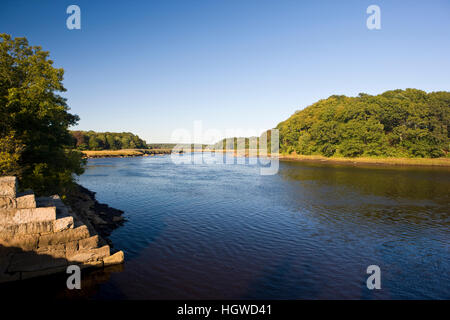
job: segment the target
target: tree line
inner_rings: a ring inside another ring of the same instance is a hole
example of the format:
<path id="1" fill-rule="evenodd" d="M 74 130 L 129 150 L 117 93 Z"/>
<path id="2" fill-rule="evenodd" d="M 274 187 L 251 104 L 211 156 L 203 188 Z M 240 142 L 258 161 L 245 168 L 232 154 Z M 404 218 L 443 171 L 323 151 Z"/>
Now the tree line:
<path id="1" fill-rule="evenodd" d="M 138 136 L 128 132 L 117 133 L 107 132 L 81 131 L 71 131 L 72 136 L 75 140 L 75 147 L 79 150 L 108 150 L 131 149 L 148 149 L 147 143 Z"/>
<path id="2" fill-rule="evenodd" d="M 349 97 L 342 95 L 333 95 L 297 112 L 276 127 L 280 133 L 280 152 L 292 154 L 354 157 L 413 157 L 432 158 L 449 156 L 450 135 L 450 92 L 445 91 L 428 93 L 415 89 L 387 91 L 378 95 L 360 94 L 356 97 Z"/>

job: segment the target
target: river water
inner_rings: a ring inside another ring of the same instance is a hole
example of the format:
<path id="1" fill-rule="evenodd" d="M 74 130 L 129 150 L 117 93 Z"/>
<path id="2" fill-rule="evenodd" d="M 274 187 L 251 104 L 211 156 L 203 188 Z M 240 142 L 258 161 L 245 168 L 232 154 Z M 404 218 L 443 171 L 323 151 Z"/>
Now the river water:
<path id="1" fill-rule="evenodd" d="M 111 271 L 99 271 L 85 276 L 86 287 L 77 295 L 94 299 L 377 299 L 450 299 L 450 198 L 450 170 L 429 168 L 359 167 L 281 161 L 278 174 L 261 176 L 258 166 L 245 164 L 217 164 L 175 165 L 168 155 L 142 158 L 90 159 L 86 171 L 79 179 L 80 184 L 97 193 L 98 200 L 125 211 L 126 223 L 111 235 L 115 248 L 125 251 L 126 264 Z M 378 265 L 381 271 L 381 290 L 368 290 L 366 283 L 368 265 Z M 68 293 L 62 289 L 58 294 L 64 296 Z"/>

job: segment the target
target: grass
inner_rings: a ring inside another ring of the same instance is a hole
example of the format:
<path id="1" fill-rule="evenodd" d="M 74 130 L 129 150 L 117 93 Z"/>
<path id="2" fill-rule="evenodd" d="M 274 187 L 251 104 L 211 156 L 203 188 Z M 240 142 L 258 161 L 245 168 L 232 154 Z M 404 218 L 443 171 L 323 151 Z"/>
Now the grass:
<path id="1" fill-rule="evenodd" d="M 279 154 L 279 160 L 303 161 L 322 163 L 336 163 L 358 165 L 358 164 L 398 166 L 427 166 L 450 167 L 450 158 L 409 158 L 369 157 L 360 157 L 356 158 L 342 157 L 327 157 L 319 155 L 308 155 L 286 154 Z M 235 150 L 217 150 L 215 152 L 232 153 L 236 156 L 237 155 Z M 249 151 L 248 148 L 245 152 L 245 156 L 249 156 Z M 252 154 L 256 154 L 258 150 L 252 150 Z"/>
<path id="2" fill-rule="evenodd" d="M 323 162 L 337 163 L 350 164 L 361 164 L 384 165 L 412 166 L 433 166 L 450 167 L 450 158 L 388 158 L 360 157 L 356 158 L 336 157 L 327 157 L 316 155 L 297 155 L 280 155 L 279 158 L 285 160 L 300 161 Z"/>
<path id="3" fill-rule="evenodd" d="M 86 157 L 90 158 L 113 157 L 127 157 L 146 156 L 166 154 L 170 154 L 172 149 L 121 149 L 119 150 L 87 150 L 82 152 Z"/>

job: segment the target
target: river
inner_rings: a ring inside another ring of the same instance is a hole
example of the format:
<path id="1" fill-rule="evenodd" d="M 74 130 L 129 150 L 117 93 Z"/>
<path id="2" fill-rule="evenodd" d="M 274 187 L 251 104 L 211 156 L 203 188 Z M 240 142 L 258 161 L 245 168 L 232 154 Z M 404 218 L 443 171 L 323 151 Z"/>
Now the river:
<path id="1" fill-rule="evenodd" d="M 86 172 L 79 178 L 79 183 L 97 193 L 98 200 L 125 211 L 126 223 L 111 235 L 115 248 L 125 251 L 126 264 L 108 273 L 101 271 L 85 277 L 89 286 L 77 295 L 95 299 L 360 299 L 450 299 L 450 209 L 449 205 L 450 169 L 441 168 L 395 167 L 368 167 L 281 161 L 277 175 L 260 176 L 258 165 L 218 164 L 175 165 L 168 156 L 89 160 Z M 381 290 L 369 290 L 366 285 L 368 265 L 378 265 L 381 271 Z"/>

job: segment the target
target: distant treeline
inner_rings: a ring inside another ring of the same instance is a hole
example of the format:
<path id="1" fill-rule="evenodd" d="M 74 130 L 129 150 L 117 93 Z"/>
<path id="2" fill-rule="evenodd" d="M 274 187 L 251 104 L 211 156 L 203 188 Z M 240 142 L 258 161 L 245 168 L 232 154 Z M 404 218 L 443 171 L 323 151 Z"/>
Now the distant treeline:
<path id="1" fill-rule="evenodd" d="M 75 140 L 75 145 L 78 150 L 109 150 L 132 149 L 147 149 L 148 147 L 145 141 L 139 138 L 138 136 L 128 132 L 117 133 L 107 132 L 81 131 L 70 131 Z"/>
<path id="2" fill-rule="evenodd" d="M 431 158 L 449 156 L 450 136 L 450 92 L 435 92 L 427 93 L 423 91 L 414 89 L 388 91 L 376 96 L 365 94 L 360 94 L 356 97 L 349 97 L 342 95 L 333 95 L 327 99 L 321 100 L 306 108 L 296 113 L 276 127 L 280 133 L 280 153 L 295 153 L 305 155 L 313 155 L 355 157 L 363 156 L 374 157 L 424 157 Z"/>
<path id="3" fill-rule="evenodd" d="M 239 148 L 245 147 L 245 149 L 255 149 L 259 148 L 259 137 L 233 137 L 231 138 L 225 138 L 213 145 L 213 149 L 214 148 L 218 150 L 238 150 L 238 142 L 239 144 Z"/>
<path id="4" fill-rule="evenodd" d="M 147 144 L 148 149 L 173 149 L 176 145 L 177 144 L 165 143 L 154 143 L 152 144 Z"/>

